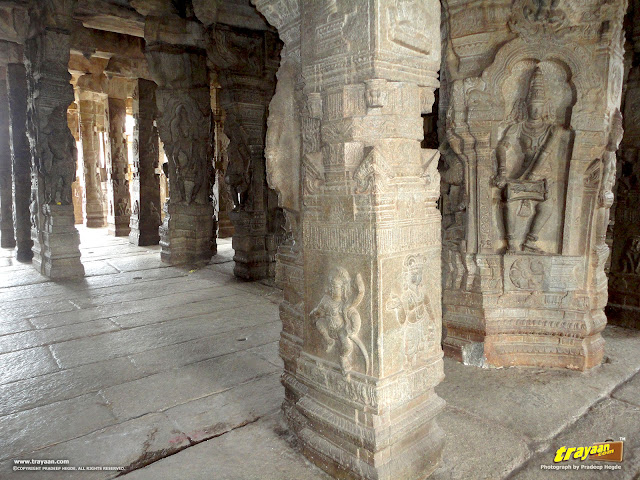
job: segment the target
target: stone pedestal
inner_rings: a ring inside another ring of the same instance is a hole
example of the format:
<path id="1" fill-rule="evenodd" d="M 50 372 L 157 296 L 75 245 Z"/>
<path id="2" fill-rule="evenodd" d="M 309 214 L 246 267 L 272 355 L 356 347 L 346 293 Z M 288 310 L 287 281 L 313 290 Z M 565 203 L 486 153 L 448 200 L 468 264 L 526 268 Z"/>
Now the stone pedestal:
<path id="1" fill-rule="evenodd" d="M 276 6 L 267 1 L 254 3 L 285 41 L 276 93 L 269 108 L 267 151 L 269 181 L 286 213 L 288 236 L 278 255 L 277 277 L 286 294 L 280 313 L 284 325 L 279 348 L 285 363 L 285 400 L 283 409 L 308 458 L 336 478 L 371 479 L 424 479 L 437 467 L 445 438 L 435 420 L 444 403 L 433 390 L 442 379 L 440 284 L 440 216 L 435 206 L 439 193 L 437 150 L 421 150 L 422 114 L 431 111 L 440 60 L 439 40 L 440 6 L 436 1 L 419 1 L 399 10 L 393 2 L 370 0 L 362 10 L 360 2 L 325 3 L 305 0 Z"/>
<path id="2" fill-rule="evenodd" d="M 154 124 L 156 115 L 155 83 L 140 78 L 137 83 L 133 100 L 133 113 L 135 120 L 134 135 L 132 189 L 131 199 L 132 205 L 130 224 L 131 231 L 129 237 L 131 243 L 139 246 L 159 244 L 159 227 L 161 223 L 160 183 L 158 171 L 159 165 L 159 158 L 158 131 Z"/>
<path id="3" fill-rule="evenodd" d="M 9 97 L 10 129 L 11 139 L 11 149 L 13 169 L 13 189 L 14 223 L 17 247 L 17 260 L 23 262 L 30 262 L 33 256 L 32 248 L 33 244 L 31 237 L 31 221 L 29 208 L 31 188 L 31 161 L 28 142 L 26 134 L 27 88 L 25 65 L 21 64 L 9 64 L 7 68 L 7 74 Z"/>
<path id="4" fill-rule="evenodd" d="M 12 166 L 10 146 L 9 123 L 7 84 L 6 76 L 7 72 L 6 67 L 0 65 L 0 246 L 3 248 L 13 248 L 17 245 L 14 233 L 13 214 L 12 181 Z"/>
<path id="5" fill-rule="evenodd" d="M 68 70 L 72 3 L 60 4 L 49 2 L 31 10 L 32 35 L 25 43 L 25 59 L 28 83 L 28 134 L 32 163 L 32 190 L 30 206 L 34 257 L 33 264 L 38 271 L 52 278 L 66 278 L 84 275 L 84 269 L 80 261 L 79 238 L 74 223 L 71 186 L 75 178 L 77 153 L 74 139 L 67 125 L 67 109 L 74 97 Z"/>
<path id="6" fill-rule="evenodd" d="M 211 148 L 211 112 L 208 71 L 204 52 L 188 42 L 202 37 L 202 32 L 197 36 L 173 36 L 170 32 L 187 32 L 198 25 L 176 18 L 166 19 L 148 19 L 145 37 L 147 43 L 146 54 L 152 76 L 157 85 L 156 96 L 159 132 L 168 160 L 170 198 L 167 202 L 165 219 L 160 231 L 163 261 L 174 264 L 207 263 L 212 256 L 213 228 L 213 208 L 211 197 L 213 178 Z M 178 42 L 183 46 L 175 46 L 172 42 Z"/>
<path id="7" fill-rule="evenodd" d="M 445 1 L 446 28 L 440 123 L 446 128 L 442 140 L 444 294 L 445 353 L 473 365 L 559 367 L 584 370 L 597 366 L 603 358 L 607 283 L 604 271 L 608 250 L 605 240 L 615 167 L 614 152 L 619 141 L 619 111 L 623 69 L 621 37 L 624 1 L 614 2 L 591 17 L 589 6 L 579 4 L 570 14 L 563 3 L 547 8 L 530 9 L 531 1 L 494 1 L 481 3 Z M 469 21 L 470 17 L 486 19 L 479 23 Z"/>
<path id="8" fill-rule="evenodd" d="M 624 135 L 618 155 L 618 175 L 615 212 L 615 223 L 613 227 L 613 244 L 609 277 L 609 297 L 606 311 L 609 322 L 627 327 L 640 328 L 640 2 L 636 0 L 630 2 L 629 17 L 633 20 L 629 24 L 632 28 L 629 39 L 631 65 L 625 90 L 623 111 L 624 125 Z"/>
<path id="9" fill-rule="evenodd" d="M 129 182 L 127 178 L 128 168 L 128 159 L 126 131 L 126 98 L 117 98 L 109 96 L 108 100 L 109 116 L 109 135 L 110 151 L 107 157 L 107 195 L 108 207 L 107 222 L 108 234 L 116 236 L 128 236 L 130 232 L 130 226 L 131 202 L 129 188 Z"/>
<path id="10" fill-rule="evenodd" d="M 104 116 L 104 102 L 106 95 L 78 88 L 80 133 L 83 153 L 83 163 L 85 186 L 84 196 L 85 200 L 85 225 L 90 228 L 101 228 L 107 225 L 104 213 L 101 170 L 100 165 L 100 139 L 99 132 L 104 122 L 104 118 L 98 118 Z"/>

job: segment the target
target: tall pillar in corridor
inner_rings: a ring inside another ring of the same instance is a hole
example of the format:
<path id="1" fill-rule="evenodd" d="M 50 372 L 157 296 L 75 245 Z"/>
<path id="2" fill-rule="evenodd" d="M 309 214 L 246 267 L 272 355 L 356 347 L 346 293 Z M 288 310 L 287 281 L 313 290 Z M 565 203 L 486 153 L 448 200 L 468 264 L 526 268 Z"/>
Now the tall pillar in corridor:
<path id="1" fill-rule="evenodd" d="M 555 367 L 586 370 L 599 364 L 603 357 L 607 281 L 604 268 L 609 251 L 605 241 L 615 175 L 615 152 L 621 136 L 620 104 L 623 73 L 622 25 L 626 0 L 615 0 L 596 10 L 585 2 L 544 4 L 533 10 L 527 0 L 496 0 L 481 2 L 444 1 L 446 33 L 444 43 L 440 122 L 446 129 L 441 139 L 444 218 L 444 323 L 447 328 L 444 352 L 467 363 L 478 365 Z"/>
<path id="2" fill-rule="evenodd" d="M 156 84 L 150 80 L 138 79 L 133 98 L 133 114 L 135 119 L 134 134 L 132 185 L 132 203 L 129 240 L 133 245 L 155 245 L 159 243 L 159 227 L 162 223 L 160 212 L 160 181 L 158 172 L 159 164 L 159 141 L 158 132 L 155 126 L 156 110 Z"/>
<path id="3" fill-rule="evenodd" d="M 13 190 L 14 224 L 17 248 L 16 260 L 23 262 L 30 262 L 33 256 L 32 248 L 30 203 L 31 189 L 31 160 L 26 130 L 27 104 L 27 84 L 25 67 L 23 63 L 12 63 L 7 66 L 7 81 L 9 97 L 10 130 L 11 140 L 11 151 L 13 171 Z"/>
<path id="4" fill-rule="evenodd" d="M 624 135 L 618 155 L 619 164 L 615 219 L 613 230 L 613 241 L 609 283 L 609 302 L 607 306 L 607 315 L 609 322 L 629 327 L 640 328 L 640 0 L 631 0 L 629 17 L 632 30 L 629 35 L 631 51 L 631 65 L 626 86 L 623 109 L 624 127 Z"/>
<path id="5" fill-rule="evenodd" d="M 267 108 L 275 90 L 275 76 L 278 65 L 280 48 L 276 35 L 270 32 L 251 32 L 230 27 L 215 26 L 209 31 L 208 59 L 215 67 L 220 88 L 218 95 L 218 106 L 225 112 L 224 132 L 230 141 L 227 148 L 228 162 L 224 178 L 231 192 L 233 208 L 228 215 L 233 224 L 234 273 L 237 277 L 249 280 L 273 276 L 275 265 L 277 216 L 282 214 L 277 210 L 277 200 L 267 185 L 264 154 Z"/>
<path id="6" fill-rule="evenodd" d="M 107 222 L 108 234 L 116 236 L 128 236 L 130 232 L 130 225 L 131 203 L 128 177 L 128 152 L 126 132 L 126 106 L 129 80 L 123 78 L 113 77 L 109 80 L 108 112 L 109 122 L 109 147 L 107 157 L 107 199 L 108 205 Z"/>
<path id="7" fill-rule="evenodd" d="M 32 192 L 30 208 L 32 220 L 32 233 L 34 255 L 33 264 L 38 271 L 51 278 L 64 278 L 84 276 L 84 269 L 80 261 L 79 236 L 74 224 L 74 220 L 71 185 L 75 177 L 77 153 L 74 140 L 67 123 L 67 108 L 74 99 L 68 68 L 70 52 L 70 32 L 74 2 L 51 1 L 44 3 L 37 2 L 30 11 L 31 35 L 25 43 L 25 60 L 28 82 L 27 119 L 27 134 L 29 139 L 32 163 Z"/>
<path id="8" fill-rule="evenodd" d="M 104 100 L 105 94 L 96 92 L 85 87 L 84 83 L 96 83 L 88 74 L 79 79 L 77 91 L 79 110 L 80 132 L 83 154 L 83 164 L 85 184 L 85 225 L 90 228 L 100 228 L 106 226 L 106 221 L 103 204 L 102 181 L 100 170 L 100 143 L 99 126 L 98 117 L 104 116 Z"/>
<path id="9" fill-rule="evenodd" d="M 209 83 L 205 51 L 199 43 L 205 33 L 198 30 L 202 26 L 189 21 L 171 17 L 159 18 L 148 17 L 145 28 L 146 54 L 151 74 L 158 87 L 156 91 L 156 102 L 158 110 L 158 129 L 169 163 L 169 191 L 164 222 L 160 230 L 161 257 L 163 261 L 173 264 L 209 263 L 212 254 L 213 228 L 213 205 L 211 199 L 211 186 L 213 178 L 210 135 L 211 127 L 211 115 Z M 183 36 L 177 32 L 186 32 Z"/>
<path id="10" fill-rule="evenodd" d="M 9 120 L 7 85 L 7 71 L 6 66 L 0 66 L 0 247 L 5 248 L 14 248 L 16 244 L 13 221 L 12 170 L 11 154 L 10 149 Z"/>
<path id="11" fill-rule="evenodd" d="M 271 104 L 267 148 L 270 184 L 278 191 L 291 231 L 301 229 L 304 272 L 301 317 L 282 315 L 283 331 L 280 350 L 286 365 L 282 381 L 286 388 L 285 413 L 308 458 L 335 477 L 361 479 L 425 479 L 439 463 L 444 437 L 435 420 L 444 403 L 433 390 L 443 378 L 440 299 L 440 217 L 435 205 L 439 195 L 437 150 L 421 150 L 422 114 L 431 111 L 440 60 L 440 4 L 434 0 L 417 1 L 400 10 L 390 1 L 345 2 L 291 1 L 277 3 L 255 0 L 256 7 L 278 29 L 285 45 L 276 94 Z M 280 253 L 296 255 L 295 239 L 289 239 Z M 301 32 L 301 70 L 297 71 L 295 47 Z M 301 225 L 293 226 L 297 204 L 301 211 Z M 293 262 L 287 260 L 284 272 L 293 273 Z M 299 185 L 303 195 L 296 200 L 297 191 L 291 185 Z M 291 331 L 303 335 L 298 345 Z M 303 322 L 292 330 L 290 321 Z M 291 162 L 302 157 L 296 170 Z M 297 140 L 290 132 L 299 127 Z M 291 180 L 297 169 L 302 177 Z M 300 93 L 299 78 L 305 83 Z"/>

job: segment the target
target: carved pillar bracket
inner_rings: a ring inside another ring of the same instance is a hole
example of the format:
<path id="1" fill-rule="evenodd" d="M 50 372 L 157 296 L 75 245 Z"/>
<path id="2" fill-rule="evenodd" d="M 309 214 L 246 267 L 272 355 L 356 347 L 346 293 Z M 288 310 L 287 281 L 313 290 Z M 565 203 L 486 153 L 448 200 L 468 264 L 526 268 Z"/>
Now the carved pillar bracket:
<path id="1" fill-rule="evenodd" d="M 225 112 L 224 131 L 229 140 L 227 150 L 228 164 L 223 176 L 229 187 L 234 205 L 229 215 L 234 227 L 233 243 L 235 267 L 234 272 L 237 277 L 249 280 L 274 276 L 275 257 L 284 219 L 278 207 L 275 193 L 269 189 L 266 181 L 264 152 L 267 108 L 274 93 L 280 43 L 275 34 L 268 32 L 253 32 L 229 27 L 215 26 L 209 30 L 208 59 L 215 69 L 220 86 L 219 107 Z"/>
<path id="2" fill-rule="evenodd" d="M 148 19 L 145 34 L 147 45 L 146 55 L 152 77 L 157 84 L 156 96 L 159 134 L 169 161 L 169 183 L 170 197 L 166 205 L 166 215 L 160 231 L 163 260 L 171 264 L 208 263 L 212 253 L 213 208 L 211 197 L 212 168 L 210 135 L 211 125 L 211 113 L 209 83 L 205 52 L 200 46 L 187 43 L 187 38 L 203 38 L 202 34 L 180 36 L 196 26 L 186 20 L 164 19 Z"/>
<path id="3" fill-rule="evenodd" d="M 606 4 L 562 1 L 552 2 L 492 0 L 487 2 L 443 1 L 445 17 L 444 80 L 441 92 L 440 124 L 444 126 L 442 171 L 445 277 L 443 299 L 446 353 L 468 364 L 500 366 L 538 366 L 586 370 L 599 364 L 603 357 L 607 284 L 604 267 L 610 250 L 605 241 L 615 175 L 615 152 L 621 136 L 620 104 L 623 73 L 622 30 L 625 0 L 616 0 Z M 478 24 L 469 18 L 485 18 Z M 477 36 L 481 32 L 492 31 L 491 35 Z"/>
<path id="4" fill-rule="evenodd" d="M 607 311 L 608 320 L 612 323 L 634 328 L 640 328 L 640 1 L 634 0 L 629 2 L 628 18 L 631 31 L 627 37 L 629 41 L 626 49 L 629 53 L 628 78 L 625 88 L 623 105 L 624 135 L 618 155 L 617 189 L 616 193 L 615 220 L 613 227 L 613 241 L 609 281 L 609 293 Z"/>
<path id="5" fill-rule="evenodd" d="M 421 114 L 431 111 L 440 60 L 440 4 L 434 0 L 415 1 L 398 7 L 397 2 L 370 0 L 363 9 L 360 2 L 255 2 L 257 7 L 278 30 L 285 43 L 282 64 L 278 73 L 278 90 L 271 104 L 267 140 L 268 177 L 287 213 L 289 235 L 278 256 L 278 279 L 286 288 L 281 314 L 283 325 L 280 351 L 285 363 L 285 414 L 310 460 L 337 478 L 370 479 L 425 479 L 439 463 L 444 437 L 435 420 L 444 403 L 433 390 L 443 378 L 440 294 L 440 216 L 435 206 L 439 195 L 438 151 L 419 148 L 423 136 Z M 303 266 L 303 278 L 293 278 L 298 260 Z M 298 296 L 290 283 L 302 280 L 302 294 Z M 289 169 L 288 156 L 299 164 Z"/>
<path id="6" fill-rule="evenodd" d="M 70 0 L 56 0 L 45 2 L 34 2 L 30 11 L 31 34 L 25 45 L 25 60 L 28 82 L 27 127 L 32 163 L 32 190 L 30 207 L 34 256 L 33 261 L 34 267 L 43 274 L 53 278 L 84 276 L 84 269 L 80 261 L 79 236 L 74 226 L 72 195 L 72 183 L 75 178 L 77 153 L 74 138 L 67 125 L 67 109 L 74 99 L 68 66 L 70 54 L 70 37 L 71 17 L 75 2 Z"/>
<path id="7" fill-rule="evenodd" d="M 30 262 L 33 256 L 32 248 L 30 212 L 29 210 L 31 190 L 31 161 L 26 129 L 27 103 L 27 83 L 25 66 L 21 63 L 12 63 L 7 66 L 7 80 L 9 99 L 10 130 L 11 140 L 11 151 L 13 170 L 13 189 L 14 223 L 17 247 L 17 260 L 23 262 Z"/>
<path id="8" fill-rule="evenodd" d="M 14 233 L 13 214 L 12 185 L 12 169 L 10 141 L 7 85 L 7 71 L 6 66 L 0 65 L 0 246 L 3 248 L 13 248 L 17 245 Z"/>
<path id="9" fill-rule="evenodd" d="M 159 143 L 158 132 L 155 126 L 156 110 L 156 83 L 143 79 L 139 79 L 134 91 L 133 102 L 134 127 L 132 187 L 130 232 L 129 237 L 131 243 L 140 246 L 158 244 L 160 239 L 159 234 L 159 228 L 161 224 L 160 206 L 159 151 Z"/>

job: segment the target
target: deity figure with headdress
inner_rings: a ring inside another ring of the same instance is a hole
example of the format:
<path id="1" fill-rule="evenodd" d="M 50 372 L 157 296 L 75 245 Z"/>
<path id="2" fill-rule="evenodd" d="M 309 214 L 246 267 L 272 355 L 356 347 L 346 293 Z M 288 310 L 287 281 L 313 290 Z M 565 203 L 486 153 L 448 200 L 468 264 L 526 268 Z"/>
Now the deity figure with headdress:
<path id="1" fill-rule="evenodd" d="M 493 183 L 502 190 L 505 206 L 504 225 L 507 244 L 507 253 L 516 253 L 521 251 L 537 254 L 547 254 L 538 244 L 540 233 L 554 212 L 554 208 L 558 201 L 558 189 L 556 185 L 559 168 L 567 154 L 567 149 L 570 139 L 570 132 L 561 125 L 555 123 L 552 117 L 552 106 L 548 97 L 546 81 L 542 70 L 538 66 L 534 70 L 530 80 L 526 97 L 516 108 L 515 123 L 508 126 L 496 149 L 498 172 Z M 521 244 L 518 240 L 518 232 L 524 229 L 524 238 Z"/>

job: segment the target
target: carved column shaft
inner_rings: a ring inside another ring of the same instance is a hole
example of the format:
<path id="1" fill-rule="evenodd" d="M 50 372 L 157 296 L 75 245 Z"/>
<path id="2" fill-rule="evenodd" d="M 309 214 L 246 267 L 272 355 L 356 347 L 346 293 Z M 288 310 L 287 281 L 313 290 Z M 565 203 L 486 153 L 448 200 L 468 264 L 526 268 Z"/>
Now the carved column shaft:
<path id="1" fill-rule="evenodd" d="M 631 30 L 628 35 L 631 61 L 623 102 L 624 135 L 618 155 L 618 180 L 616 196 L 615 221 L 613 228 L 613 244 L 611 258 L 607 315 L 609 322 L 629 327 L 640 328 L 640 1 L 630 1 L 629 17 Z"/>
<path id="2" fill-rule="evenodd" d="M 163 260 L 171 264 L 207 263 L 212 256 L 213 228 L 213 207 L 211 200 L 212 167 L 210 135 L 211 123 L 211 113 L 208 75 L 204 53 L 180 51 L 180 47 L 170 48 L 160 43 L 147 47 L 146 53 L 151 73 L 158 86 L 156 93 L 156 101 L 158 109 L 158 128 L 169 162 L 169 199 L 166 205 L 166 214 L 160 231 Z"/>
<path id="3" fill-rule="evenodd" d="M 0 66 L 0 246 L 3 248 L 14 248 L 16 244 L 13 221 L 12 168 L 10 145 L 8 101 L 7 86 L 7 70 L 5 66 Z"/>
<path id="4" fill-rule="evenodd" d="M 121 96 L 117 98 L 110 95 L 108 99 L 109 119 L 109 136 L 110 148 L 107 157 L 107 188 L 108 206 L 107 222 L 108 234 L 116 236 L 128 236 L 130 232 L 130 201 L 129 183 L 127 178 L 128 168 L 128 152 L 126 132 L 126 94 L 120 90 Z"/>
<path id="5" fill-rule="evenodd" d="M 104 116 L 104 95 L 78 88 L 80 132 L 83 154 L 83 163 L 85 186 L 85 225 L 90 228 L 100 228 L 106 226 L 106 220 L 104 213 L 102 185 L 102 180 L 100 168 L 100 127 L 105 120 L 98 121 L 98 117 Z"/>
<path id="6" fill-rule="evenodd" d="M 281 308 L 283 326 L 281 353 L 285 361 L 286 417 L 301 441 L 305 455 L 336 478 L 373 479 L 424 479 L 438 466 L 444 437 L 434 419 L 444 403 L 432 390 L 443 378 L 440 342 L 440 217 L 434 205 L 438 197 L 437 150 L 421 150 L 422 114 L 431 111 L 440 60 L 439 3 L 435 1 L 415 1 L 408 10 L 396 9 L 395 2 L 371 0 L 363 10 L 359 2 L 328 3 L 305 0 L 301 1 L 301 63 L 304 85 L 300 123 L 302 168 L 301 224 L 304 273 L 301 324 L 292 329 L 290 323 L 299 319 Z M 295 157 L 295 140 L 289 137 L 297 88 L 295 59 L 286 54 L 278 78 L 290 84 L 277 91 L 269 111 L 286 119 L 270 117 L 268 139 L 288 138 L 275 147 L 268 142 L 269 177 L 292 224 L 296 221 L 296 194 L 286 182 L 288 146 Z M 258 9 L 279 28 L 288 26 L 296 5 L 274 5 L 256 1 Z M 283 273 L 294 273 L 284 258 L 295 251 L 295 238 L 292 249 L 281 249 L 278 259 L 286 266 Z M 295 336 L 302 335 L 298 354 Z M 293 36 L 287 29 L 284 43 Z"/>
<path id="7" fill-rule="evenodd" d="M 159 244 L 159 227 L 161 223 L 160 211 L 162 207 L 160 203 L 159 164 L 159 143 L 158 131 L 154 124 L 157 110 L 155 93 L 156 87 L 155 83 L 139 78 L 133 100 L 133 113 L 135 120 L 133 154 L 132 205 L 130 226 L 131 230 L 129 237 L 131 243 L 141 246 Z"/>
<path id="8" fill-rule="evenodd" d="M 25 262 L 31 261 L 33 254 L 32 249 L 33 243 L 31 236 L 31 222 L 29 209 L 31 190 L 31 160 L 26 132 L 27 100 L 27 84 L 25 67 L 23 63 L 8 64 L 7 72 L 9 103 L 12 165 L 13 164 L 14 223 L 17 247 L 17 260 Z"/>
<path id="9" fill-rule="evenodd" d="M 47 3 L 35 5 L 31 15 L 32 30 L 36 33 L 25 43 L 25 60 L 28 82 L 27 134 L 29 139 L 32 163 L 32 193 L 30 206 L 34 247 L 33 266 L 42 273 L 52 278 L 66 278 L 84 275 L 84 269 L 80 261 L 79 236 L 74 224 L 71 184 L 75 178 L 77 153 L 73 136 L 69 130 L 66 116 L 68 107 L 74 99 L 68 66 L 70 54 L 70 41 L 69 28 L 74 2 L 67 2 L 62 4 Z"/>

